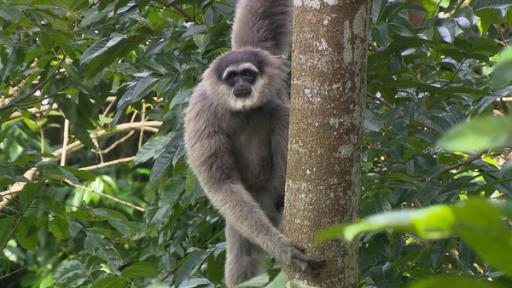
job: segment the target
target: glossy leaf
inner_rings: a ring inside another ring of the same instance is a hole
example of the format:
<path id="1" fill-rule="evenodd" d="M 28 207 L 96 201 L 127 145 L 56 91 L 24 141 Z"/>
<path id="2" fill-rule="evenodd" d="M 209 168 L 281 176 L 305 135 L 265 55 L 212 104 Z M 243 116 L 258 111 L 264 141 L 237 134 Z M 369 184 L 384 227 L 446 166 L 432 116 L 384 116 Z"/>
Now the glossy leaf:
<path id="1" fill-rule="evenodd" d="M 158 267 L 156 264 L 149 262 L 137 262 L 133 264 L 124 269 L 121 274 L 123 277 L 130 278 L 136 278 L 155 277 L 159 275 L 159 272 Z"/>
<path id="2" fill-rule="evenodd" d="M 485 117 L 474 119 L 466 123 L 462 123 L 456 126 L 449 131 L 439 140 L 438 144 L 443 148 L 451 151 L 474 152 L 478 152 L 490 149 L 502 148 L 512 144 L 512 117 L 494 117 L 488 116 Z"/>
<path id="3" fill-rule="evenodd" d="M 432 288 L 430 287 L 445 288 L 462 287 L 469 288 L 497 288 L 502 286 L 494 284 L 492 282 L 480 280 L 475 278 L 464 277 L 456 276 L 437 276 L 424 280 L 420 280 L 409 286 L 411 288 Z"/>

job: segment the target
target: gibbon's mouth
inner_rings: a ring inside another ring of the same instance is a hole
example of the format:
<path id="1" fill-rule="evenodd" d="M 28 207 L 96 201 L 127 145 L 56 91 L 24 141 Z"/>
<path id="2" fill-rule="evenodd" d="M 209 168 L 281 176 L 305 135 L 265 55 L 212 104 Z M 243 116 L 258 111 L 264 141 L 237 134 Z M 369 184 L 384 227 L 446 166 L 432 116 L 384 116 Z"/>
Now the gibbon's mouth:
<path id="1" fill-rule="evenodd" d="M 249 97 L 252 93 L 252 88 L 240 88 L 236 89 L 233 89 L 233 95 L 237 98 L 245 98 Z"/>

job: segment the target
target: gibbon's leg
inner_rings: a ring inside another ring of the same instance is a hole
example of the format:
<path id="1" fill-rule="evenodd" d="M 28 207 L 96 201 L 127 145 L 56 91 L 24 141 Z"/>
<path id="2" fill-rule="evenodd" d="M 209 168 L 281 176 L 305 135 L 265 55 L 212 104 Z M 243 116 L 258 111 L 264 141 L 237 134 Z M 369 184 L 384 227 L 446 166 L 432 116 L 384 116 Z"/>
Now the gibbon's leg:
<path id="1" fill-rule="evenodd" d="M 232 225 L 226 223 L 226 252 L 225 275 L 225 282 L 228 287 L 232 287 L 265 272 L 264 261 L 265 254 L 262 249 L 242 236 Z"/>

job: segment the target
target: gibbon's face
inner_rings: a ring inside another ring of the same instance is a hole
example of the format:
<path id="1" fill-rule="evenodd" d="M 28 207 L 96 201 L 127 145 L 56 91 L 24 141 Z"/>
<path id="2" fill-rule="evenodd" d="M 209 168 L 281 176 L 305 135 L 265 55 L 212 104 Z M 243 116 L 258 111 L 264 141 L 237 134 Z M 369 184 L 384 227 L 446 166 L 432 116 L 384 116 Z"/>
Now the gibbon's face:
<path id="1" fill-rule="evenodd" d="M 232 88 L 232 93 L 234 97 L 239 98 L 245 98 L 250 97 L 253 91 L 253 86 L 260 75 L 258 69 L 251 63 L 246 62 L 241 64 L 233 65 L 229 66 L 224 72 L 222 76 L 222 81 L 227 85 Z"/>
<path id="2" fill-rule="evenodd" d="M 275 77 L 279 77 L 273 80 L 279 83 L 281 80 L 280 75 L 271 75 L 276 74 L 280 71 L 278 67 L 273 67 L 277 64 L 275 59 L 269 54 L 259 50 L 253 49 L 243 49 L 230 52 L 218 58 L 213 65 L 213 70 L 217 83 L 222 83 L 218 89 L 215 97 L 224 97 L 223 101 L 226 101 L 233 110 L 246 110 L 258 107 L 267 101 L 271 96 L 269 84 L 269 80 Z"/>

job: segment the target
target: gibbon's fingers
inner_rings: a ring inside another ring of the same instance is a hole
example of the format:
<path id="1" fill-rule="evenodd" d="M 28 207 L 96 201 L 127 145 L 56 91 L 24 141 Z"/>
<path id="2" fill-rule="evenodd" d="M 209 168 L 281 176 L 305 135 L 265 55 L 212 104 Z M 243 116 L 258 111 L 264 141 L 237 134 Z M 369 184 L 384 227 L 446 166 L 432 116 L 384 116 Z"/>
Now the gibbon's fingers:
<path id="1" fill-rule="evenodd" d="M 318 274 L 322 268 L 324 268 L 326 264 L 325 260 L 316 259 L 308 256 L 304 254 L 304 253 L 297 249 L 297 250 L 293 251 L 292 254 L 292 263 L 298 267 L 303 271 L 308 271 L 314 274 Z"/>
<path id="2" fill-rule="evenodd" d="M 293 242 L 292 241 L 292 246 L 296 249 L 300 251 L 301 253 L 305 254 L 306 252 L 306 248 L 303 247 Z"/>

